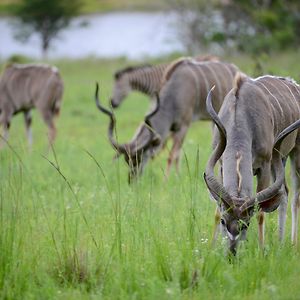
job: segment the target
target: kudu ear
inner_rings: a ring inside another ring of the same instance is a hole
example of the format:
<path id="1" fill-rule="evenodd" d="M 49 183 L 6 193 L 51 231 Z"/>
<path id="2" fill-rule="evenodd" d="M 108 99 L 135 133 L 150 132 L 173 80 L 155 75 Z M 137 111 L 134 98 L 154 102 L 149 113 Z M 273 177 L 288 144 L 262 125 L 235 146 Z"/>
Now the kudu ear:
<path id="1" fill-rule="evenodd" d="M 279 206 L 281 202 L 282 193 L 280 191 L 279 193 L 270 199 L 267 200 L 263 202 L 259 203 L 259 208 L 264 212 L 269 213 L 275 211 Z"/>
<path id="2" fill-rule="evenodd" d="M 153 146 L 157 146 L 160 145 L 161 141 L 161 137 L 157 134 L 155 134 L 151 142 L 152 147 Z"/>
<path id="3" fill-rule="evenodd" d="M 265 212 L 271 212 L 278 208 L 283 194 L 282 187 L 285 183 L 285 170 L 284 165 L 282 161 L 282 157 L 279 151 L 281 144 L 285 137 L 289 135 L 292 132 L 300 127 L 300 120 L 297 120 L 282 131 L 278 136 L 275 142 L 273 150 L 273 156 L 272 160 L 276 179 L 272 186 L 261 192 L 257 194 L 258 202 L 259 207 Z M 261 198 L 261 200 L 258 199 Z"/>

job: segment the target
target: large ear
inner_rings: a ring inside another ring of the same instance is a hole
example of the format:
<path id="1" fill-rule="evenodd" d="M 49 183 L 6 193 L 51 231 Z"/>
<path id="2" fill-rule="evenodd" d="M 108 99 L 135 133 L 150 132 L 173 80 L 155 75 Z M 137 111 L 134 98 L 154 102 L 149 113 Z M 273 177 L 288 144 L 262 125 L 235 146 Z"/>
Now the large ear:
<path id="1" fill-rule="evenodd" d="M 160 145 L 161 141 L 161 138 L 158 134 L 154 134 L 154 136 L 151 142 L 152 147 L 153 146 L 157 146 Z"/>
<path id="2" fill-rule="evenodd" d="M 264 202 L 259 203 L 259 208 L 264 212 L 269 213 L 275 211 L 279 206 L 281 202 L 282 196 L 282 192 L 279 192 L 278 194 L 273 197 L 269 199 L 264 201 Z"/>

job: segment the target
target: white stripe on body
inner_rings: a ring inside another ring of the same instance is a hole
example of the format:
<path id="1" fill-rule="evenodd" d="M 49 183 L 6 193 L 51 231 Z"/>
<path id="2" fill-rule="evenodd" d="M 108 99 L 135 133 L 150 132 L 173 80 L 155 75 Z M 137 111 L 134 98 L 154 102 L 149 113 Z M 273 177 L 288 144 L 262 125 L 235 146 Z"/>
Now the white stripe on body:
<path id="1" fill-rule="evenodd" d="M 258 83 L 262 86 L 263 86 L 264 89 L 274 98 L 276 102 L 279 107 L 281 114 L 282 117 L 284 117 L 284 114 L 281 106 L 279 101 L 278 100 L 271 92 L 261 81 L 257 81 L 257 83 Z M 271 101 L 270 103 L 272 103 Z"/>
<path id="2" fill-rule="evenodd" d="M 300 111 L 299 104 L 295 96 L 288 85 L 282 80 L 280 82 L 284 84 L 288 89 L 290 93 L 291 94 L 294 101 L 295 102 L 298 109 L 298 112 L 300 116 Z"/>
<path id="3" fill-rule="evenodd" d="M 283 94 L 281 92 L 276 85 L 272 84 L 272 80 L 270 83 L 268 80 L 268 84 L 272 87 L 272 89 L 276 90 L 276 91 L 280 96 L 283 100 L 285 98 Z M 293 107 L 290 106 L 288 101 L 286 104 L 289 110 L 291 115 L 292 115 L 294 111 Z M 298 109 L 299 111 L 299 108 Z"/>

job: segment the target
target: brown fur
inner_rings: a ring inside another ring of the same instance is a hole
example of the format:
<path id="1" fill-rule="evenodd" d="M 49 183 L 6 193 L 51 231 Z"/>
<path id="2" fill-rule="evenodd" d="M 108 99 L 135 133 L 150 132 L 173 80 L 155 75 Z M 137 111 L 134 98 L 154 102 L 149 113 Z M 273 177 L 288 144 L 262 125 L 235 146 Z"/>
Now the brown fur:
<path id="1" fill-rule="evenodd" d="M 130 66 L 125 68 L 118 71 L 114 74 L 115 79 L 119 79 L 123 74 L 127 73 L 141 69 L 153 66 L 149 64 L 144 64 L 146 65 L 136 66 Z"/>
<path id="2" fill-rule="evenodd" d="M 164 73 L 163 77 L 161 83 L 162 81 L 162 86 L 168 81 L 173 73 L 177 68 L 179 66 L 183 63 L 192 58 L 188 57 L 182 57 L 174 61 L 169 65 Z"/>
<path id="3" fill-rule="evenodd" d="M 220 60 L 221 59 L 217 56 L 213 55 L 206 54 L 208 55 L 201 55 L 195 56 L 195 60 L 200 61 L 212 61 L 219 62 Z"/>
<path id="4" fill-rule="evenodd" d="M 0 108 L 1 112 L 0 117 L 0 123 L 3 127 L 5 140 L 7 140 L 8 135 L 8 131 L 12 117 L 19 112 L 23 112 L 25 117 L 25 122 L 28 138 L 31 145 L 31 136 L 30 129 L 31 121 L 30 110 L 36 108 L 42 116 L 49 129 L 49 140 L 51 144 L 53 142 L 56 134 L 56 130 L 53 118 L 59 114 L 62 99 L 63 89 L 63 82 L 57 68 L 55 67 L 43 64 L 10 64 L 5 68 L 0 81 Z"/>
<path id="5" fill-rule="evenodd" d="M 238 98 L 240 88 L 247 78 L 248 77 L 244 74 L 240 72 L 238 72 L 235 77 L 233 83 L 233 89 L 235 90 L 234 95 L 235 93 L 236 98 Z"/>

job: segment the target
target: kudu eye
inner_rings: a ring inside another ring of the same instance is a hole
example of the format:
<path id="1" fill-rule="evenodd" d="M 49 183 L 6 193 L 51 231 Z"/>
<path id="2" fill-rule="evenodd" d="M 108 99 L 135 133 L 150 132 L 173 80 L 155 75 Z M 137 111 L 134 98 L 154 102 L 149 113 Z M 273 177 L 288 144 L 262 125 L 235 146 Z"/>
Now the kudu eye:
<path id="1" fill-rule="evenodd" d="M 227 225 L 226 224 L 224 219 L 222 218 L 220 221 L 223 226 Z"/>

